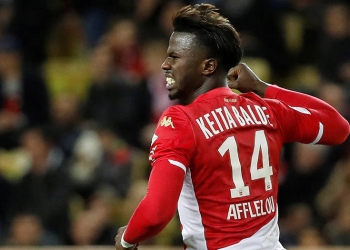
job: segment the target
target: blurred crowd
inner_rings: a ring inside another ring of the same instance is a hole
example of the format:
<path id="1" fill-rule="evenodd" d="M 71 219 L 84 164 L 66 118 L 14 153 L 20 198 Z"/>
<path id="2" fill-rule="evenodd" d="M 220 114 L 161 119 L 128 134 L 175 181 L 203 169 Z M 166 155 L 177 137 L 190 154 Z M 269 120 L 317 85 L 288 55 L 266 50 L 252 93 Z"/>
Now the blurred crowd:
<path id="1" fill-rule="evenodd" d="M 155 124 L 163 111 L 177 102 L 168 100 L 164 76 L 160 66 L 166 57 L 168 39 L 172 31 L 171 19 L 174 12 L 186 4 L 201 3 L 195 0 L 0 0 L 0 246 L 112 245 L 118 228 L 126 224 L 134 209 L 146 191 L 149 172 L 148 151 Z M 350 121 L 350 1 L 318 0 L 207 0 L 219 7 L 224 15 L 229 18 L 241 35 L 244 59 L 263 80 L 316 96 L 329 103 Z M 334 147 L 293 143 L 285 146 L 281 161 L 279 204 L 281 242 L 286 246 L 350 245 L 350 141 Z M 163 232 L 145 244 L 181 246 L 180 225 L 175 217 Z"/>

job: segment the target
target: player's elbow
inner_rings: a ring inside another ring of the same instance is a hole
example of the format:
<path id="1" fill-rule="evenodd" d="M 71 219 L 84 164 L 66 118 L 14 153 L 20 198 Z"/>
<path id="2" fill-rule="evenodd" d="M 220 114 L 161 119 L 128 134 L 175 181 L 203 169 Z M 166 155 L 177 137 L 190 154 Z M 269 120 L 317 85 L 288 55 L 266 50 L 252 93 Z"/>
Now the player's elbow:
<path id="1" fill-rule="evenodd" d="M 327 135 L 322 141 L 321 144 L 331 145 L 335 145 L 342 144 L 348 138 L 350 131 L 350 126 L 348 122 L 348 121 L 343 118 L 343 119 L 336 121 L 334 121 L 330 127 L 329 127 Z"/>
<path id="2" fill-rule="evenodd" d="M 157 234 L 163 230 L 167 225 L 170 221 L 172 219 L 173 215 L 168 212 L 163 212 L 165 211 L 159 213 L 155 216 L 151 216 L 153 217 L 151 219 L 150 217 L 147 224 L 148 230 L 155 232 Z"/>
<path id="3" fill-rule="evenodd" d="M 170 209 L 172 208 L 168 208 L 166 209 L 160 209 L 157 214 L 158 214 L 157 219 L 155 222 L 156 226 L 166 226 L 170 221 L 173 217 L 176 210 Z"/>
<path id="4" fill-rule="evenodd" d="M 350 132 L 350 126 L 348 126 L 348 129 L 346 133 L 343 133 L 343 135 L 340 139 L 339 143 L 337 144 L 341 144 L 345 142 L 349 136 Z"/>
<path id="5" fill-rule="evenodd" d="M 350 126 L 348 122 L 344 119 L 342 123 L 338 124 L 337 128 L 336 128 L 338 135 L 337 137 L 336 135 L 335 142 L 336 140 L 335 144 L 340 144 L 344 142 L 348 137 L 350 133 Z"/>

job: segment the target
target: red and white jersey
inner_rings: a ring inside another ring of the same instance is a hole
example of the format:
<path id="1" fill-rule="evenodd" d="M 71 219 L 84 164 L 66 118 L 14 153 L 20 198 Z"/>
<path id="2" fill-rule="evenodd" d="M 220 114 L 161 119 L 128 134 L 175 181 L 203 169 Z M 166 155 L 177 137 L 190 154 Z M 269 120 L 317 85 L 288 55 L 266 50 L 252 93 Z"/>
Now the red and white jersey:
<path id="1" fill-rule="evenodd" d="M 159 233 L 172 218 L 177 207 L 180 217 L 185 250 L 239 250 L 243 249 L 256 250 L 275 250 L 284 249 L 279 242 L 279 238 L 277 202 L 279 162 L 283 143 L 294 141 L 305 143 L 341 144 L 349 136 L 349 124 L 336 110 L 326 103 L 313 97 L 274 86 L 269 86 L 263 99 L 252 93 L 237 95 L 224 86 L 201 95 L 192 103 L 186 106 L 176 105 L 166 110 L 160 119 L 151 144 L 149 158 L 152 166 L 147 193 L 134 212 L 123 235 L 124 241 L 134 244 L 150 238 Z"/>
<path id="2" fill-rule="evenodd" d="M 166 110 L 160 119 L 152 141 L 149 159 L 152 165 L 165 160 L 175 167 L 181 168 L 185 173 L 185 179 L 178 203 L 178 210 L 182 226 L 183 239 L 187 249 L 196 249 L 200 250 L 211 249 L 251 249 L 284 249 L 278 241 L 279 235 L 277 220 L 277 213 L 278 173 L 281 151 L 283 143 L 291 141 L 297 141 L 305 143 L 316 143 L 323 138 L 324 126 L 319 117 L 313 110 L 302 106 L 294 107 L 273 99 L 263 99 L 252 93 L 237 95 L 228 88 L 222 87 L 201 95 L 192 103 L 186 106 L 176 105 Z M 273 86 L 268 88 L 272 95 L 276 95 L 281 89 Z"/>

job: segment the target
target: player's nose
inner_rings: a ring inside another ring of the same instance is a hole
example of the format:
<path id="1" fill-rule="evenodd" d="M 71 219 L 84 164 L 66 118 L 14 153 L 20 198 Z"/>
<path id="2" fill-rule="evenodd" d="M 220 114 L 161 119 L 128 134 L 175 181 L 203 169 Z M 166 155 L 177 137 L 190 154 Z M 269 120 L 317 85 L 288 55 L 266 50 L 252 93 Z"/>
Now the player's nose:
<path id="1" fill-rule="evenodd" d="M 161 68 L 164 70 L 169 70 L 171 67 L 170 62 L 169 64 L 168 59 L 169 58 L 165 59 L 166 60 L 162 63 Z"/>

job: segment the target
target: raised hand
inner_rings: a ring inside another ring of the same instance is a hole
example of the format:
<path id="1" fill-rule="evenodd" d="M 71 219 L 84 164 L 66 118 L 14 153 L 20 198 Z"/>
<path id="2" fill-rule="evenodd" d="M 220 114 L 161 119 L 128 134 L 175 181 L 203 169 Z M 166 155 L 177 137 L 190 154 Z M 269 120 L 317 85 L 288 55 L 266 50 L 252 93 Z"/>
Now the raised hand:
<path id="1" fill-rule="evenodd" d="M 240 63 L 240 64 L 233 68 L 229 70 L 228 77 L 227 75 L 227 80 L 228 86 L 232 89 L 236 89 L 241 92 L 244 93 L 249 92 L 253 92 L 263 97 L 266 90 L 266 89 L 270 84 L 267 83 L 263 81 L 249 68 L 247 64 L 243 63 Z"/>

